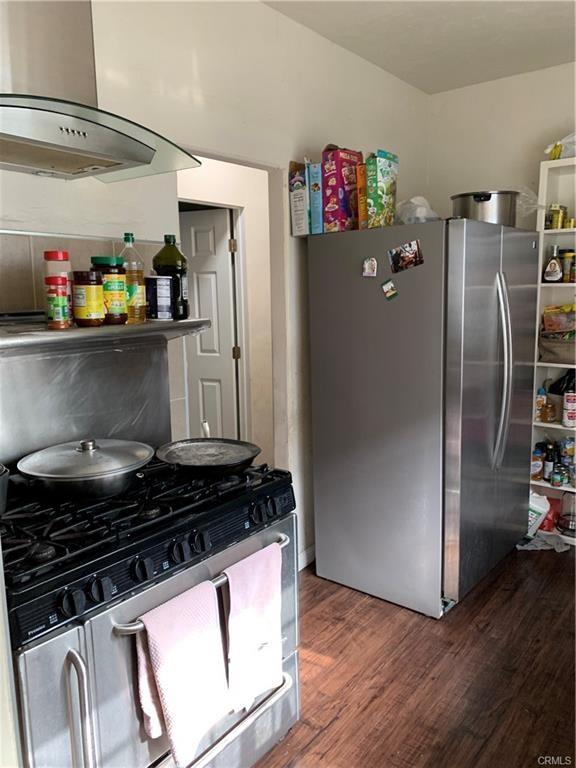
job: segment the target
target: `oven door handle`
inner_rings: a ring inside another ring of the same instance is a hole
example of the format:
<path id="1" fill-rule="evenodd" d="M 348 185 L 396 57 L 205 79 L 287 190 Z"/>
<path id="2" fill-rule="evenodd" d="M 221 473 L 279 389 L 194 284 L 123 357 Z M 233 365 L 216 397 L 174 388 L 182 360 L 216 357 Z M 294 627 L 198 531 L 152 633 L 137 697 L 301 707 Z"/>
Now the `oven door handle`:
<path id="1" fill-rule="evenodd" d="M 70 649 L 67 654 L 66 658 L 69 663 L 74 669 L 76 673 L 78 681 L 79 698 L 81 722 L 81 737 L 83 760 L 83 764 L 84 768 L 95 768 L 94 749 L 94 735 L 91 714 L 87 665 L 84 659 L 78 651 L 74 649 Z"/>
<path id="2" fill-rule="evenodd" d="M 279 688 L 276 689 L 257 706 L 246 714 L 247 715 L 228 731 L 216 742 L 188 766 L 188 768 L 204 768 L 210 764 L 222 751 L 254 724 L 254 722 L 281 699 L 293 687 L 293 681 L 291 676 L 286 671 L 283 675 L 283 681 Z M 159 764 L 158 768 L 167 768 L 172 764 L 170 756 L 165 760 Z"/>
<path id="3" fill-rule="evenodd" d="M 118 636 L 128 636 L 137 634 L 145 629 L 144 623 L 140 620 L 136 620 L 136 621 L 124 624 L 114 624 L 113 629 L 114 634 Z M 227 583 L 227 578 L 224 572 L 211 580 L 217 589 Z M 282 549 L 289 545 L 291 540 L 289 536 L 285 534 L 279 534 L 277 542 L 281 549 Z"/>

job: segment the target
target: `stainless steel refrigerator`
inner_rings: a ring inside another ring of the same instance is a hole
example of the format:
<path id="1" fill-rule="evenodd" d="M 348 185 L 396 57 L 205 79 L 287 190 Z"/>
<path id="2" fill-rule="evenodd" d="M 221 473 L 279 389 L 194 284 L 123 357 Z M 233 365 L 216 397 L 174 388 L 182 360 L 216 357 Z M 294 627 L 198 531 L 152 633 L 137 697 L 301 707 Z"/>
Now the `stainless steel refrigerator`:
<path id="1" fill-rule="evenodd" d="M 453 220 L 310 237 L 308 254 L 310 311 L 314 497 L 317 574 L 326 578 L 437 618 L 475 586 L 515 545 L 527 531 L 537 273 L 537 233 L 469 220 Z M 363 276 L 364 261 L 376 259 L 376 277 Z M 391 260 L 409 268 L 393 273 Z M 385 294 L 382 286 L 391 280 L 395 291 Z M 416 241 L 418 245 L 399 250 L 394 250 Z"/>

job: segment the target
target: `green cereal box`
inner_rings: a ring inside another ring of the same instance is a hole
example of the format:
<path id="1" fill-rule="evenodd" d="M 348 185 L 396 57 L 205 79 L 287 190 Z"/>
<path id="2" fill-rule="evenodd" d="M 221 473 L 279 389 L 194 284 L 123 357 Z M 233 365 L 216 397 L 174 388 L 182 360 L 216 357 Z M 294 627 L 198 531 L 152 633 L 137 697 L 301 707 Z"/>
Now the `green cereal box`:
<path id="1" fill-rule="evenodd" d="M 399 159 L 395 154 L 381 150 L 377 150 L 366 158 L 366 176 L 368 219 L 368 228 L 373 228 L 392 225 L 395 217 L 396 195 L 396 182 L 398 173 Z"/>

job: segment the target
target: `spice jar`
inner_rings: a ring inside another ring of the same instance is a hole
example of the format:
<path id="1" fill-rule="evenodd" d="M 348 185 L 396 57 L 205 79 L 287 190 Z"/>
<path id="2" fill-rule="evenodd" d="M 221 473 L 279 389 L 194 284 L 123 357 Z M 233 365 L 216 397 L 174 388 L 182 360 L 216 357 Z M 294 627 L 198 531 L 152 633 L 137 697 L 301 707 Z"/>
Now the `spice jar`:
<path id="1" fill-rule="evenodd" d="M 62 330 L 70 328 L 70 320 L 67 288 L 68 282 L 67 277 L 59 276 L 47 276 L 45 280 L 47 311 L 47 325 L 50 330 Z"/>
<path id="2" fill-rule="evenodd" d="M 557 203 L 551 203 L 546 216 L 545 227 L 547 229 L 563 229 L 564 220 L 567 216 L 567 207 Z"/>
<path id="3" fill-rule="evenodd" d="M 95 327 L 103 325 L 105 316 L 102 278 L 102 274 L 95 270 L 88 271 L 73 271 L 73 314 L 75 323 L 80 327 Z"/>
<path id="4" fill-rule="evenodd" d="M 545 405 L 542 411 L 542 421 L 546 423 L 552 423 L 556 422 L 556 409 L 554 403 L 549 400 Z"/>
<path id="5" fill-rule="evenodd" d="M 104 324 L 124 324 L 128 321 L 126 287 L 126 271 L 121 257 L 107 256 L 96 256 L 91 259 L 94 269 L 102 274 L 103 294 L 105 311 Z"/>
<path id="6" fill-rule="evenodd" d="M 44 271 L 45 277 L 49 277 L 56 276 L 65 277 L 67 281 L 67 292 L 69 308 L 69 313 L 71 316 L 71 288 L 69 252 L 60 250 L 48 250 L 43 252 L 44 264 Z"/>
<path id="7" fill-rule="evenodd" d="M 571 282 L 572 270 L 575 258 L 575 254 L 574 250 L 570 249 L 560 249 L 559 254 L 562 261 L 562 280 L 565 284 Z"/>

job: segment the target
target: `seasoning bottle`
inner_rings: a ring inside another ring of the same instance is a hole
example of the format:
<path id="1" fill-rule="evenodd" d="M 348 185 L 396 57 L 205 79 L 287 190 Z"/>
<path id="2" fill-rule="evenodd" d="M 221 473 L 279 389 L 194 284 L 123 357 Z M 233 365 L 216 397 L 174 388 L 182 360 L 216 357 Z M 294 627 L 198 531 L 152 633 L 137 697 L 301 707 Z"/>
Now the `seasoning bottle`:
<path id="1" fill-rule="evenodd" d="M 536 421 L 543 421 L 544 409 L 546 405 L 547 401 L 547 396 L 545 387 L 541 386 L 537 392 L 535 403 L 536 407 Z"/>
<path id="2" fill-rule="evenodd" d="M 180 320 L 187 319 L 189 314 L 188 292 L 187 261 L 185 257 L 176 246 L 176 235 L 164 235 L 165 246 L 153 257 L 153 268 L 157 275 L 172 277 L 172 312 L 174 320 Z"/>
<path id="3" fill-rule="evenodd" d="M 551 245 L 551 251 L 543 275 L 544 282 L 560 282 L 562 279 L 562 269 L 558 245 Z"/>
<path id="4" fill-rule="evenodd" d="M 67 278 L 67 293 L 69 308 L 69 313 L 71 316 L 71 290 L 70 267 L 69 252 L 61 250 L 48 250 L 43 253 L 44 263 L 44 269 L 45 277 L 58 276 Z"/>
<path id="5" fill-rule="evenodd" d="M 543 460 L 542 453 L 539 449 L 535 448 L 532 455 L 531 470 L 531 479 L 535 481 L 542 480 L 543 474 Z"/>
<path id="6" fill-rule="evenodd" d="M 571 282 L 571 278 L 572 268 L 574 263 L 575 255 L 574 251 L 569 249 L 560 249 L 559 254 L 562 260 L 562 279 L 563 283 L 567 283 Z"/>
<path id="7" fill-rule="evenodd" d="M 134 237 L 133 233 L 124 233 L 124 247 L 120 255 L 126 272 L 127 309 L 128 315 L 128 324 L 135 324 L 146 321 L 146 298 L 144 274 L 144 264 L 139 254 L 134 245 Z"/>
<path id="8" fill-rule="evenodd" d="M 543 409 L 542 414 L 542 421 L 546 423 L 556 423 L 556 409 L 554 403 L 551 401 L 547 401 Z"/>
<path id="9" fill-rule="evenodd" d="M 70 328 L 70 321 L 67 286 L 68 282 L 67 277 L 61 276 L 47 276 L 45 280 L 47 312 L 47 327 L 52 330 L 64 330 Z"/>
<path id="10" fill-rule="evenodd" d="M 94 269 L 102 274 L 103 295 L 105 310 L 104 324 L 124 324 L 128 321 L 126 291 L 126 271 L 123 266 L 123 258 L 114 256 L 96 256 L 91 259 Z"/>
<path id="11" fill-rule="evenodd" d="M 543 479 L 549 481 L 555 464 L 554 457 L 554 447 L 552 443 L 548 443 L 546 446 L 546 451 L 544 459 L 543 470 Z"/>
<path id="12" fill-rule="evenodd" d="M 95 270 L 88 271 L 73 271 L 73 315 L 75 323 L 80 327 L 97 327 L 103 325 L 105 316 L 102 278 L 102 274 Z"/>

